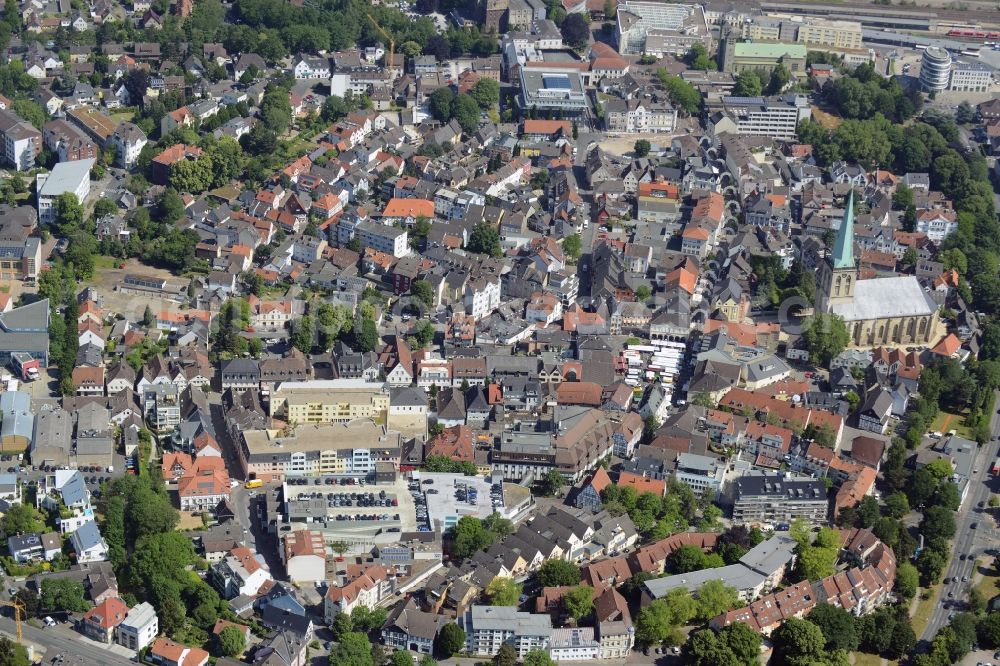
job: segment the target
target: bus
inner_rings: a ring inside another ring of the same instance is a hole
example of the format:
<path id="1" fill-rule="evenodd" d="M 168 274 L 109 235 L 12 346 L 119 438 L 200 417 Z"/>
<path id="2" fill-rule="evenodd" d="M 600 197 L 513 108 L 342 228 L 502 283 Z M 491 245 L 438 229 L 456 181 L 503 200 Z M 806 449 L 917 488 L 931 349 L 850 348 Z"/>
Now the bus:
<path id="1" fill-rule="evenodd" d="M 250 489 L 259 488 L 263 486 L 263 481 L 260 479 L 252 479 L 247 481 L 245 485 L 245 489 Z"/>

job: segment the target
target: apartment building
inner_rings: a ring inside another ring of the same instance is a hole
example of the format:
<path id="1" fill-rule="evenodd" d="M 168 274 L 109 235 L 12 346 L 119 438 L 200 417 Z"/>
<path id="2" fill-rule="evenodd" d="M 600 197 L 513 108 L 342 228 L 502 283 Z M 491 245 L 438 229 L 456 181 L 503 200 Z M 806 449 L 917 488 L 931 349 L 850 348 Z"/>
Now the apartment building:
<path id="1" fill-rule="evenodd" d="M 791 94 L 777 97 L 725 97 L 722 101 L 722 108 L 709 115 L 709 128 L 714 135 L 729 134 L 772 137 L 779 139 L 795 139 L 796 129 L 799 123 L 812 117 L 808 97 Z"/>
<path id="2" fill-rule="evenodd" d="M 159 632 L 158 618 L 152 605 L 147 602 L 142 602 L 128 611 L 127 615 L 117 628 L 116 633 L 116 643 L 134 651 L 140 651 L 153 642 Z"/>
<path id="3" fill-rule="evenodd" d="M 523 658 L 531 650 L 548 648 L 553 632 L 550 616 L 527 613 L 508 606 L 490 606 L 472 605 L 457 621 L 466 633 L 466 651 L 473 655 L 492 656 L 497 654 L 503 644 L 510 644 L 515 650 L 519 658 Z"/>
<path id="4" fill-rule="evenodd" d="M 614 133 L 664 132 L 672 132 L 676 126 L 677 112 L 670 104 L 664 101 L 655 101 L 650 98 L 622 100 L 613 98 L 604 102 L 605 122 L 606 131 Z"/>
<path id="5" fill-rule="evenodd" d="M 126 169 L 131 169 L 138 157 L 141 151 L 148 141 L 146 134 L 135 124 L 128 122 L 122 122 L 108 138 L 108 144 L 116 149 L 115 163 Z"/>
<path id="6" fill-rule="evenodd" d="M 309 476 L 324 474 L 366 475 L 375 471 L 375 464 L 385 462 L 398 466 L 403 440 L 401 433 L 391 431 L 369 419 L 360 419 L 347 423 L 326 425 L 310 424 L 284 430 L 254 430 L 242 432 L 238 455 L 244 475 L 249 478 L 282 479 L 288 476 Z"/>
<path id="7" fill-rule="evenodd" d="M 338 379 L 282 382 L 277 385 L 270 397 L 270 415 L 286 421 L 300 424 L 311 423 L 345 423 L 359 418 L 384 419 L 390 406 L 389 388 L 385 384 L 368 382 L 360 379 Z"/>
<path id="8" fill-rule="evenodd" d="M 224 559 L 210 568 L 208 578 L 225 599 L 230 599 L 242 595 L 255 596 L 267 582 L 273 580 L 268 569 L 259 555 L 245 546 L 232 549 Z"/>
<path id="9" fill-rule="evenodd" d="M 408 235 L 407 230 L 392 226 L 387 226 L 371 220 L 363 220 L 356 225 L 354 230 L 361 243 L 362 247 L 367 247 L 397 257 L 401 257 L 409 254 Z"/>
<path id="10" fill-rule="evenodd" d="M 4 147 L 4 157 L 7 163 L 12 164 L 17 171 L 31 170 L 35 165 L 35 159 L 41 151 L 42 145 L 42 133 L 32 125 L 18 116 L 13 110 L 3 108 L 0 112 L 0 135 L 3 139 Z"/>
<path id="11" fill-rule="evenodd" d="M 175 428 L 181 421 L 181 408 L 180 389 L 174 384 L 154 384 L 145 387 L 142 394 L 143 404 L 143 411 L 147 420 L 160 432 L 168 432 Z"/>
<path id="12" fill-rule="evenodd" d="M 56 207 L 57 200 L 62 194 L 69 193 L 75 194 L 82 204 L 90 192 L 90 172 L 94 162 L 93 158 L 69 162 L 60 162 L 47 174 L 39 174 L 36 179 L 36 191 L 39 221 L 44 224 L 50 224 L 54 222 L 57 214 Z M 42 143 L 40 134 L 37 142 Z"/>
<path id="13" fill-rule="evenodd" d="M 781 522 L 788 522 L 800 517 L 816 522 L 825 520 L 828 512 L 827 487 L 818 479 L 790 476 L 783 473 L 773 474 L 746 475 L 732 482 L 730 490 L 733 504 L 733 520 L 747 523 L 758 522 L 770 523 Z"/>
<path id="14" fill-rule="evenodd" d="M 43 138 L 45 147 L 59 156 L 59 161 L 73 161 L 85 159 L 96 159 L 98 149 L 95 143 L 86 136 L 75 126 L 63 119 L 56 119 L 46 123 L 43 127 Z"/>

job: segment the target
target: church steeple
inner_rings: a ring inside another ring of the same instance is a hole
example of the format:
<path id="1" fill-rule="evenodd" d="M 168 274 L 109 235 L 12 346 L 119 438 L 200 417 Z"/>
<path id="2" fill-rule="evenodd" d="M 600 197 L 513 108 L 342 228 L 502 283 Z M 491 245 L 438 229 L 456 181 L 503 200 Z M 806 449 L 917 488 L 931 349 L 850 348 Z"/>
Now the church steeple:
<path id="1" fill-rule="evenodd" d="M 854 224 L 853 220 L 854 194 L 852 189 L 849 194 L 844 215 L 837 235 L 831 257 L 832 266 L 834 269 L 855 268 L 855 262 L 853 252 L 854 235 L 853 230 Z"/>

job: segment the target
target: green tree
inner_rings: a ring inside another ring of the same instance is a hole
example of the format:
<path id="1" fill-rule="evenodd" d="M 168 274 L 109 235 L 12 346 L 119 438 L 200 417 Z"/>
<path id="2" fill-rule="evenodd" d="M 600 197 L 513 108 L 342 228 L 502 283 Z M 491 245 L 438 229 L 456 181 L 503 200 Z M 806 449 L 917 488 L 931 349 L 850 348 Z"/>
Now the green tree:
<path id="1" fill-rule="evenodd" d="M 558 495 L 562 487 L 566 483 L 565 478 L 561 473 L 555 470 L 550 470 L 541 481 L 542 490 L 544 495 L 550 497 Z"/>
<path id="2" fill-rule="evenodd" d="M 843 319 L 837 315 L 825 313 L 817 313 L 808 319 L 805 323 L 803 338 L 810 355 L 810 361 L 814 363 L 821 363 L 828 366 L 831 360 L 842 352 L 849 342 L 849 336 Z"/>
<path id="3" fill-rule="evenodd" d="M 699 547 L 691 545 L 683 545 L 671 552 L 667 559 L 666 566 L 669 571 L 674 574 L 680 574 L 700 570 L 704 568 L 704 555 Z"/>
<path id="4" fill-rule="evenodd" d="M 822 663 L 826 640 L 821 629 L 810 621 L 793 617 L 788 619 L 774 631 L 773 640 L 776 654 L 780 656 L 783 663 L 790 664 L 809 664 L 815 661 Z"/>
<path id="5" fill-rule="evenodd" d="M 581 256 L 582 248 L 582 244 L 580 236 L 576 234 L 573 234 L 566 237 L 562 240 L 562 248 L 565 255 L 568 260 L 573 263 L 577 262 Z"/>
<path id="6" fill-rule="evenodd" d="M 733 91 L 733 95 L 738 96 L 753 97 L 760 96 L 763 91 L 763 83 L 759 73 L 753 70 L 744 70 L 737 75 L 735 85 Z"/>
<path id="7" fill-rule="evenodd" d="M 533 649 L 526 654 L 522 662 L 523 666 L 557 666 L 555 661 L 551 659 L 547 651 L 540 649 Z"/>
<path id="8" fill-rule="evenodd" d="M 942 506 L 930 506 L 925 510 L 919 526 L 919 531 L 926 539 L 931 540 L 939 539 L 944 540 L 951 539 L 955 534 L 956 528 L 954 518 L 954 511 Z"/>
<path id="9" fill-rule="evenodd" d="M 0 637 L 0 666 L 29 666 L 31 662 L 28 657 L 26 648 L 23 646 L 6 637 Z"/>
<path id="10" fill-rule="evenodd" d="M 468 558 L 475 553 L 488 547 L 495 541 L 495 535 L 485 528 L 480 520 L 472 516 L 462 516 L 449 531 L 450 539 L 450 551 L 452 555 L 460 559 Z"/>
<path id="11" fill-rule="evenodd" d="M 683 649 L 683 655 L 686 662 L 695 666 L 718 666 L 723 664 L 734 666 L 758 666 L 760 659 L 761 636 L 745 624 L 737 622 L 716 632 L 711 628 L 702 629 L 692 633 Z"/>
<path id="12" fill-rule="evenodd" d="M 581 575 L 580 568 L 572 563 L 564 560 L 552 559 L 548 559 L 542 565 L 537 574 L 538 584 L 543 587 L 551 587 L 568 586 L 576 584 L 581 580 Z"/>
<path id="13" fill-rule="evenodd" d="M 42 515 L 32 506 L 28 504 L 13 504 L 3 516 L 2 523 L 4 533 L 9 536 L 39 532 L 43 530 L 44 524 Z"/>
<path id="14" fill-rule="evenodd" d="M 513 646 L 507 643 L 502 643 L 498 652 L 493 659 L 493 666 L 516 666 L 517 662 L 517 653 Z"/>
<path id="15" fill-rule="evenodd" d="M 310 353 L 312 349 L 314 340 L 315 330 L 313 323 L 313 318 L 307 314 L 294 321 L 292 327 L 291 343 L 295 348 L 304 353 Z"/>
<path id="16" fill-rule="evenodd" d="M 495 257 L 500 257 L 502 253 L 498 230 L 494 225 L 484 221 L 479 223 L 474 226 L 470 235 L 467 247 L 469 251 L 481 254 L 486 254 Z"/>
<path id="17" fill-rule="evenodd" d="M 328 657 L 330 666 L 375 666 L 372 654 L 372 646 L 367 637 L 364 633 L 352 631 L 341 635 L 336 644 L 331 650 Z"/>
<path id="18" fill-rule="evenodd" d="M 341 637 L 353 631 L 354 631 L 353 622 L 351 615 L 346 613 L 337 613 L 334 617 L 333 621 L 331 624 L 331 630 L 336 640 L 340 640 Z"/>
<path id="19" fill-rule="evenodd" d="M 389 666 L 413 666 L 413 661 L 410 653 L 404 650 L 397 650 L 392 653 L 389 662 Z"/>
<path id="20" fill-rule="evenodd" d="M 158 198 L 156 207 L 159 217 L 168 224 L 172 224 L 183 217 L 185 208 L 184 203 L 177 191 L 173 189 L 167 188 Z"/>
<path id="21" fill-rule="evenodd" d="M 109 215 L 114 215 L 118 212 L 118 208 L 114 201 L 110 199 L 100 199 L 95 203 L 94 210 L 94 218 L 99 220 Z"/>
<path id="22" fill-rule="evenodd" d="M 987 613 L 977 622 L 977 634 L 980 644 L 991 649 L 995 649 L 1000 648 L 1000 613 Z"/>
<path id="23" fill-rule="evenodd" d="M 62 236 L 68 236 L 79 230 L 83 222 L 84 216 L 84 209 L 77 196 L 73 192 L 68 192 L 58 196 L 56 202 L 56 212 L 55 223 L 58 234 Z"/>
<path id="24" fill-rule="evenodd" d="M 589 586 L 585 585 L 581 585 L 566 592 L 563 596 L 562 603 L 569 616 L 573 618 L 578 622 L 589 615 L 593 609 L 593 596 L 594 590 Z"/>
<path id="25" fill-rule="evenodd" d="M 634 155 L 637 157 L 645 157 L 650 153 L 651 145 L 649 141 L 644 139 L 640 139 L 635 142 L 633 148 Z"/>
<path id="26" fill-rule="evenodd" d="M 915 563 L 916 567 L 920 574 L 922 582 L 926 585 L 932 585 L 937 583 L 940 579 L 941 574 L 947 562 L 946 556 L 937 550 L 929 547 L 922 550 Z"/>
<path id="27" fill-rule="evenodd" d="M 586 45 L 590 35 L 589 25 L 587 21 L 581 13 L 574 13 L 567 16 L 560 26 L 560 30 L 565 41 L 573 48 L 580 48 Z"/>
<path id="28" fill-rule="evenodd" d="M 668 603 L 662 599 L 653 601 L 641 609 L 635 620 L 636 638 L 640 643 L 651 645 L 663 643 L 669 641 L 677 643 L 679 638 L 676 624 L 674 622 L 674 614 Z"/>
<path id="29" fill-rule="evenodd" d="M 705 622 L 726 611 L 736 608 L 740 605 L 739 595 L 736 589 L 727 585 L 720 580 L 709 580 L 702 584 L 696 593 L 697 605 L 697 618 Z"/>
<path id="30" fill-rule="evenodd" d="M 437 653 L 446 658 L 448 658 L 464 649 L 466 636 L 464 631 L 455 623 L 449 623 L 444 626 L 439 633 L 435 642 L 435 648 Z"/>
<path id="31" fill-rule="evenodd" d="M 354 326 L 353 346 L 356 350 L 366 352 L 374 351 L 379 344 L 380 340 L 375 322 L 371 318 L 363 317 L 360 326 Z"/>
<path id="32" fill-rule="evenodd" d="M 641 303 L 646 301 L 652 296 L 652 292 L 649 286 L 645 284 L 642 284 L 637 287 L 635 291 L 635 296 L 637 301 Z"/>
<path id="33" fill-rule="evenodd" d="M 888 496 L 885 501 L 886 508 L 889 515 L 894 518 L 899 519 L 908 514 L 910 509 L 909 502 L 905 494 L 901 492 L 895 492 Z"/>
<path id="34" fill-rule="evenodd" d="M 496 606 L 513 606 L 517 604 L 522 592 L 522 585 L 518 583 L 511 578 L 500 576 L 495 576 L 487 586 L 485 592 L 491 605 Z"/>
<path id="35" fill-rule="evenodd" d="M 432 116 L 437 120 L 444 123 L 453 118 L 452 107 L 455 95 L 449 87 L 444 87 L 436 90 L 430 95 L 428 103 L 428 108 Z"/>
<path id="36" fill-rule="evenodd" d="M 218 635 L 218 643 L 220 652 L 225 656 L 232 657 L 236 657 L 242 654 L 245 649 L 245 640 L 243 632 L 237 627 L 233 626 L 226 626 Z M 406 666 L 412 666 L 411 662 Z"/>
<path id="37" fill-rule="evenodd" d="M 40 607 L 46 613 L 66 611 L 73 612 L 83 612 L 89 609 L 90 605 L 85 598 L 85 591 L 82 583 L 69 579 L 45 579 L 41 582 Z"/>
<path id="38" fill-rule="evenodd" d="M 481 115 L 481 111 L 475 99 L 468 94 L 461 94 L 456 96 L 451 105 L 451 110 L 453 117 L 459 124 L 465 134 L 469 135 L 475 132 L 478 126 Z"/>
<path id="39" fill-rule="evenodd" d="M 469 94 L 477 103 L 481 109 L 486 110 L 498 104 L 499 100 L 500 87 L 498 83 L 492 79 L 484 77 L 478 80 L 472 87 Z"/>
<path id="40" fill-rule="evenodd" d="M 856 632 L 854 616 L 842 608 L 825 603 L 816 605 L 809 615 L 809 621 L 819 628 L 825 640 L 825 650 L 840 650 L 853 651 L 858 648 L 859 639 Z"/>
<path id="41" fill-rule="evenodd" d="M 434 301 L 434 294 L 433 289 L 427 280 L 419 279 L 412 282 L 410 288 L 410 294 L 428 308 L 433 307 Z"/>
<path id="42" fill-rule="evenodd" d="M 658 69 L 657 75 L 666 90 L 672 104 L 681 112 L 689 116 L 700 112 L 702 98 L 701 93 L 692 85 L 680 77 L 671 75 L 664 69 Z"/>

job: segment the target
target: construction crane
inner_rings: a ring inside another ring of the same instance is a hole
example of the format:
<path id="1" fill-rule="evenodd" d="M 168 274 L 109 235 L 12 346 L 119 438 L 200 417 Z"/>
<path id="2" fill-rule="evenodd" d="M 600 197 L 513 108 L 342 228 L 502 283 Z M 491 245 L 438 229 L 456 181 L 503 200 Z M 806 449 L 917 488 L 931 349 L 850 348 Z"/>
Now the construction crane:
<path id="1" fill-rule="evenodd" d="M 371 14 L 367 14 L 368 17 L 377 30 L 381 33 L 388 42 L 390 50 L 389 52 L 388 69 L 391 69 L 394 65 L 394 41 L 390 35 L 375 19 Z"/>
<path id="2" fill-rule="evenodd" d="M 17 643 L 23 645 L 22 624 L 22 619 L 25 611 L 23 603 L 16 597 L 11 601 L 0 600 L 0 605 L 5 606 L 9 606 L 14 608 L 14 616 L 16 628 Z"/>

